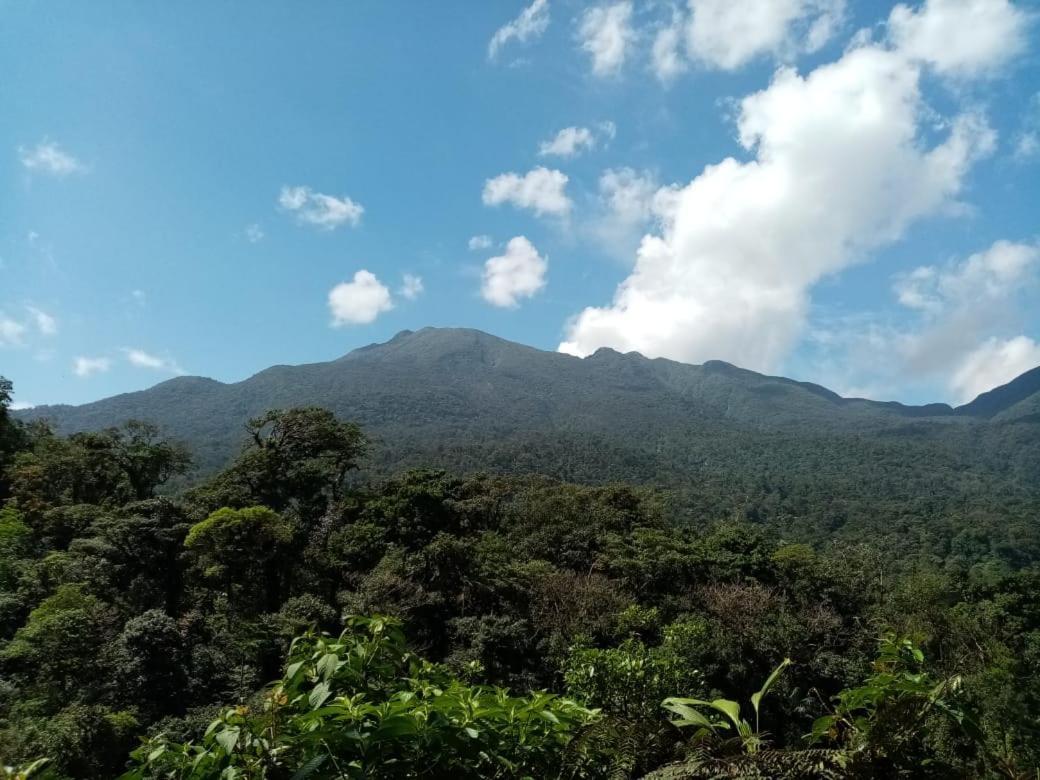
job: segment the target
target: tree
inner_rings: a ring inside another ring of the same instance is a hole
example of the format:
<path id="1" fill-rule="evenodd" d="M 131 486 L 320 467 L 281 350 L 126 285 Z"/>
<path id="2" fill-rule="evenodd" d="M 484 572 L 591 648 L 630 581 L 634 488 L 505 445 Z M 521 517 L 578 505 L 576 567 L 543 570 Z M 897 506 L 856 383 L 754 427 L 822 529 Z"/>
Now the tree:
<path id="1" fill-rule="evenodd" d="M 111 607 L 85 591 L 81 585 L 69 584 L 62 586 L 30 613 L 26 623 L 0 652 L 0 668 L 13 673 L 25 681 L 27 691 L 53 705 L 64 705 L 77 700 L 89 700 L 98 696 L 104 682 L 105 671 L 98 662 L 102 649 L 117 629 L 117 617 Z"/>
<path id="2" fill-rule="evenodd" d="M 110 428 L 104 433 L 110 438 L 114 457 L 129 480 L 133 499 L 142 500 L 153 497 L 157 488 L 175 475 L 184 473 L 191 463 L 190 455 L 184 446 L 161 438 L 157 425 L 131 419 L 121 428 Z"/>
<path id="3" fill-rule="evenodd" d="M 280 512 L 292 509 L 308 527 L 322 516 L 330 504 L 342 497 L 347 475 L 356 468 L 367 447 L 367 439 L 356 425 L 338 420 L 329 410 L 312 407 L 273 410 L 248 422 L 249 444 L 230 468 L 195 493 L 195 497 L 213 508 L 223 505 L 234 506 L 262 505 Z"/>
<path id="4" fill-rule="evenodd" d="M 251 611 L 275 612 L 281 604 L 282 586 L 286 573 L 278 564 L 293 540 L 294 525 L 281 515 L 265 507 L 235 509 L 224 507 L 191 528 L 184 542 L 185 547 L 197 555 L 206 579 L 221 583 L 229 598 L 241 608 Z"/>
<path id="5" fill-rule="evenodd" d="M 15 453 L 24 448 L 26 443 L 23 427 L 11 418 L 8 411 L 13 397 L 13 383 L 9 380 L 0 375 L 0 503 L 9 496 L 9 482 L 5 473 L 11 462 Z"/>
<path id="6" fill-rule="evenodd" d="M 119 707 L 136 709 L 151 720 L 164 715 L 183 712 L 184 704 L 183 694 L 187 680 L 185 664 L 187 655 L 184 638 L 178 629 L 176 622 L 161 610 L 151 609 L 127 621 L 121 633 L 113 642 L 108 654 L 108 662 L 111 668 L 120 670 L 111 694 Z"/>
<path id="7" fill-rule="evenodd" d="M 39 513 L 50 507 L 68 504 L 93 504 L 113 506 L 152 497 L 158 487 L 175 474 L 184 473 L 191 461 L 183 446 L 159 438 L 156 426 L 131 420 L 123 426 L 99 432 L 83 432 L 60 438 L 44 423 L 29 429 L 30 449 L 19 454 L 9 470 L 12 496 L 29 513 Z"/>

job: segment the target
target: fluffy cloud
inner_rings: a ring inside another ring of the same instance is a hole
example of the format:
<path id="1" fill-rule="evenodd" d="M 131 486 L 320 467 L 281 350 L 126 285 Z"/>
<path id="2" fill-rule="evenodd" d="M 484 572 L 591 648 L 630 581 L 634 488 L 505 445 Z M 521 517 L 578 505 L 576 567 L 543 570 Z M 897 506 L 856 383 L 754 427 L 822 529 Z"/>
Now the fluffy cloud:
<path id="1" fill-rule="evenodd" d="M 393 308 L 390 291 L 375 275 L 366 270 L 358 270 L 350 282 L 343 282 L 333 287 L 328 296 L 328 304 L 332 317 L 332 326 L 337 327 L 348 325 L 372 323 L 380 314 Z"/>
<path id="2" fill-rule="evenodd" d="M 333 230 L 345 224 L 356 226 L 360 223 L 364 210 L 363 206 L 346 196 L 338 197 L 316 192 L 306 186 L 284 186 L 280 192 L 278 201 L 281 208 L 295 215 L 300 223 L 311 225 L 326 230 Z"/>
<path id="3" fill-rule="evenodd" d="M 587 128 L 571 126 L 560 130 L 553 139 L 541 143 L 539 149 L 539 155 L 546 156 L 552 155 L 564 157 L 571 157 L 583 151 L 594 148 L 596 141 L 592 131 Z"/>
<path id="4" fill-rule="evenodd" d="M 633 9 L 632 1 L 627 0 L 613 4 L 589 8 L 585 11 L 580 22 L 578 34 L 581 47 L 591 58 L 592 72 L 598 76 L 609 76 L 618 73 L 623 66 L 635 34 L 631 24 Z"/>
<path id="5" fill-rule="evenodd" d="M 845 0 L 744 0 L 738 3 L 731 0 L 690 0 L 690 16 L 687 28 L 687 48 L 693 58 L 710 67 L 733 70 L 762 55 L 788 56 L 799 51 L 816 51 L 830 38 L 843 19 Z"/>
<path id="6" fill-rule="evenodd" d="M 541 36 L 548 27 L 550 20 L 550 12 L 548 0 L 534 0 L 531 5 L 524 8 L 518 17 L 504 25 L 495 32 L 488 45 L 488 58 L 494 60 L 502 48 L 511 41 L 522 43 L 535 40 Z"/>
<path id="7" fill-rule="evenodd" d="M 640 172 L 628 167 L 608 169 L 602 173 L 599 182 L 600 195 L 608 209 L 612 221 L 619 221 L 626 224 L 644 224 L 657 210 L 659 193 L 667 192 L 660 189 L 655 177 L 650 172 L 644 171 Z"/>
<path id="8" fill-rule="evenodd" d="M 568 158 L 573 157 L 585 151 L 595 149 L 601 138 L 613 139 L 616 133 L 616 128 L 613 122 L 608 121 L 600 124 L 595 131 L 589 128 L 572 126 L 561 129 L 553 138 L 540 144 L 539 149 L 539 156 L 556 156 Z"/>
<path id="9" fill-rule="evenodd" d="M 967 111 L 950 119 L 944 138 L 929 143 L 932 127 L 924 128 L 925 105 L 920 92 L 921 73 L 928 62 L 889 42 L 861 44 L 803 77 L 791 68 L 781 68 L 766 89 L 743 98 L 737 109 L 738 140 L 752 158 L 744 162 L 729 158 L 710 166 L 686 186 L 675 190 L 660 234 L 644 236 L 631 275 L 620 284 L 610 306 L 587 308 L 572 321 L 560 351 L 586 356 L 602 345 L 687 361 L 723 358 L 759 370 L 774 370 L 804 332 L 811 288 L 825 276 L 837 273 L 879 245 L 898 240 L 910 223 L 944 209 L 954 202 L 974 161 L 992 151 L 996 138 L 983 117 Z M 960 22 L 971 25 L 973 16 L 965 13 Z"/>
<path id="10" fill-rule="evenodd" d="M 966 356 L 953 375 L 951 385 L 961 402 L 968 402 L 980 394 L 1010 381 L 1023 373 L 1040 365 L 1040 344 L 1024 335 L 1005 340 L 990 338 Z"/>
<path id="11" fill-rule="evenodd" d="M 468 248 L 472 251 L 479 251 L 489 248 L 493 242 L 491 237 L 487 235 L 475 235 L 468 240 Z"/>
<path id="12" fill-rule="evenodd" d="M 518 306 L 520 298 L 530 298 L 545 286 L 545 277 L 548 266 L 547 259 L 540 255 L 531 242 L 525 236 L 517 236 L 510 240 L 503 255 L 490 258 L 485 264 L 481 290 L 483 298 L 492 305 L 510 308 Z"/>
<path id="13" fill-rule="evenodd" d="M 173 374 L 180 375 L 185 373 L 177 362 L 167 357 L 160 357 L 136 348 L 124 348 L 122 351 L 128 363 L 133 366 Z"/>
<path id="14" fill-rule="evenodd" d="M 599 179 L 597 207 L 592 218 L 586 221 L 584 226 L 589 236 L 599 243 L 603 250 L 628 262 L 639 245 L 639 238 L 649 226 L 667 220 L 673 208 L 675 189 L 660 187 L 654 174 L 649 171 L 640 171 L 627 167 L 604 170 Z"/>
<path id="15" fill-rule="evenodd" d="M 23 338 L 25 334 L 26 328 L 23 324 L 0 313 L 0 347 L 22 346 Z"/>
<path id="16" fill-rule="evenodd" d="M 401 296 L 408 300 L 415 300 L 424 292 L 424 286 L 422 278 L 416 275 L 405 273 L 402 278 L 402 284 L 398 291 Z"/>
<path id="17" fill-rule="evenodd" d="M 58 144 L 44 139 L 33 148 L 18 147 L 19 158 L 23 166 L 27 169 L 56 176 L 64 176 L 85 171 L 85 166 L 76 158 L 62 150 Z"/>
<path id="18" fill-rule="evenodd" d="M 568 214 L 572 204 L 565 191 L 568 177 L 560 171 L 538 166 L 522 176 L 513 172 L 502 174 L 486 181 L 482 194 L 483 204 L 496 206 L 507 202 L 518 208 L 529 208 L 539 215 L 547 214 L 561 216 Z"/>
<path id="19" fill-rule="evenodd" d="M 1018 291 L 1040 262 L 1040 251 L 1037 246 L 1000 240 L 984 251 L 972 255 L 960 264 L 944 269 L 933 266 L 923 266 L 897 278 L 894 288 L 900 303 L 909 308 L 936 313 L 955 307 L 977 307 L 1001 300 Z"/>
<path id="20" fill-rule="evenodd" d="M 50 336 L 57 334 L 58 330 L 57 320 L 51 315 L 33 306 L 28 306 L 27 308 L 38 331 L 41 335 Z"/>
<path id="21" fill-rule="evenodd" d="M 989 376 L 994 376 L 1001 356 L 1006 358 L 1008 372 L 1019 365 L 1010 359 L 1025 354 L 1019 347 L 1010 351 L 998 349 L 999 339 L 992 338 L 980 345 L 971 337 L 994 332 L 1006 332 L 1020 326 L 1017 304 L 1035 287 L 1040 263 L 1040 250 L 1036 245 L 998 241 L 987 249 L 946 267 L 923 266 L 896 278 L 894 290 L 900 303 L 919 314 L 920 319 L 909 329 L 899 333 L 894 340 L 903 361 L 902 369 L 911 377 L 941 377 L 956 397 L 962 400 Z"/>
<path id="22" fill-rule="evenodd" d="M 655 35 L 651 53 L 653 71 L 662 82 L 668 82 L 680 75 L 688 66 L 680 48 L 682 43 L 683 29 L 683 18 L 676 10 L 673 14 L 671 22 L 659 29 Z"/>
<path id="23" fill-rule="evenodd" d="M 107 372 L 111 366 L 111 359 L 104 357 L 93 357 L 79 356 L 74 359 L 73 364 L 73 371 L 76 376 L 83 378 L 99 373 Z"/>
<path id="24" fill-rule="evenodd" d="M 913 388 L 925 398 L 936 400 L 938 383 L 950 401 L 961 402 L 1018 374 L 1028 353 L 1019 335 L 1026 320 L 1024 304 L 1034 300 L 1040 273 L 1040 246 L 1000 240 L 978 253 L 940 265 L 921 266 L 894 278 L 893 293 L 905 312 L 865 312 L 824 323 L 817 322 L 808 339 L 811 368 L 826 384 L 847 387 L 875 386 L 873 397 L 879 397 L 878 385 L 883 386 L 885 395 L 892 396 L 897 388 Z"/>
<path id="25" fill-rule="evenodd" d="M 939 73 L 958 75 L 979 75 L 1000 67 L 1024 50 L 1029 20 L 1026 14 L 1005 0 L 928 0 L 925 6 L 916 11 L 905 5 L 895 6 L 889 20 L 889 34 L 896 47 L 911 57 L 928 63 Z"/>

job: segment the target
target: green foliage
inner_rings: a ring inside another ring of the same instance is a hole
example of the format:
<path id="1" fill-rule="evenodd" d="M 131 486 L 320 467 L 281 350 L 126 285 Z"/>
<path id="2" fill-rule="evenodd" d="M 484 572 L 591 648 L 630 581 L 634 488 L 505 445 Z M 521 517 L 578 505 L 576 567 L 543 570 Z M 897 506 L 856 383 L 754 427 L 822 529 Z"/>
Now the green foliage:
<path id="1" fill-rule="evenodd" d="M 238 507 L 259 504 L 279 512 L 292 509 L 307 523 L 315 521 L 325 510 L 329 504 L 342 496 L 347 475 L 356 468 L 367 447 L 367 439 L 356 425 L 338 420 L 330 411 L 316 407 L 272 410 L 247 422 L 249 445 L 230 468 L 195 493 L 197 500 L 213 508 L 223 505 Z"/>
<path id="2" fill-rule="evenodd" d="M 489 471 L 521 471 L 559 462 L 582 478 L 658 479 L 677 491 L 625 484 L 568 484 L 543 476 L 459 475 L 424 468 L 384 480 L 379 474 L 430 429 L 382 438 L 369 473 L 350 476 L 365 446 L 357 428 L 317 409 L 291 410 L 259 417 L 241 458 L 198 490 L 141 500 L 129 471 L 137 468 L 146 485 L 165 475 L 142 465 L 168 449 L 147 431 L 60 437 L 41 424 L 13 423 L 18 443 L 6 451 L 10 497 L 0 503 L 0 755 L 14 767 L 48 755 L 47 770 L 63 777 L 109 778 L 122 771 L 135 738 L 152 734 L 154 777 L 180 754 L 245 774 L 249 761 L 281 771 L 320 758 L 311 730 L 367 768 L 375 755 L 382 773 L 418 771 L 420 756 L 511 777 L 507 762 L 535 776 L 638 777 L 667 765 L 671 776 L 845 776 L 1024 777 L 1040 765 L 1040 585 L 1033 499 L 1028 489 L 1030 438 L 1020 423 L 1001 424 L 999 436 L 1014 438 L 1005 456 L 984 466 L 963 457 L 960 422 L 950 422 L 941 457 L 906 431 L 883 446 L 864 418 L 855 451 L 831 430 L 755 432 L 714 429 L 711 415 L 696 418 L 697 432 L 674 430 L 651 447 L 664 472 L 631 455 L 653 432 L 618 412 L 610 435 L 532 432 L 518 450 L 509 441 L 513 409 L 503 407 L 501 444 L 472 450 L 447 436 L 431 463 L 474 460 Z M 393 614 L 426 662 L 404 649 L 391 622 L 378 629 L 351 621 L 341 639 L 315 635 L 291 642 L 311 627 L 337 635 L 345 613 Z M 675 728 L 659 702 L 680 690 L 697 699 L 686 705 L 714 727 Z M 901 644 L 896 659 L 875 659 L 879 624 L 914 639 L 923 661 Z M 756 691 L 785 656 L 794 662 L 766 693 L 738 710 L 732 693 Z M 998 425 L 971 428 L 983 460 L 996 451 Z M 344 663 L 328 681 L 318 665 L 331 650 Z M 831 717 L 817 747 L 805 748 L 815 720 Z M 303 665 L 269 689 L 286 656 Z M 351 671 L 360 657 L 371 657 L 374 671 L 362 680 Z M 337 773 L 329 757 L 308 767 L 315 777 Z M 544 694 L 504 693 L 563 690 L 578 710 Z M 309 697 L 327 681 L 329 697 L 314 710 Z M 536 729 L 502 714 L 528 711 Z M 734 379 L 722 369 L 710 369 L 711 382 Z M 735 409 L 749 402 L 730 384 Z M 399 734 L 387 722 L 419 725 Z M 430 453 L 419 447 L 409 457 L 421 463 Z M 442 421 L 448 408 L 423 411 Z"/>
<path id="3" fill-rule="evenodd" d="M 744 752 L 751 754 L 759 752 L 764 744 L 764 737 L 760 727 L 760 705 L 762 699 L 785 668 L 791 664 L 791 659 L 785 659 L 767 678 L 760 689 L 751 695 L 750 701 L 754 714 L 753 722 L 742 717 L 740 704 L 735 701 L 721 698 L 710 701 L 693 698 L 668 697 L 661 705 L 674 716 L 671 722 L 678 727 L 694 727 L 696 736 L 703 736 L 734 727 Z M 704 715 L 703 709 L 709 710 L 709 715 Z M 719 720 L 718 714 L 724 716 L 725 720 Z"/>
<path id="4" fill-rule="evenodd" d="M 619 717 L 630 719 L 655 717 L 663 697 L 676 690 L 691 690 L 703 686 L 703 675 L 692 665 L 686 644 L 690 631 L 687 624 L 675 624 L 665 629 L 663 643 L 653 648 L 636 639 L 625 640 L 616 648 L 573 648 L 563 668 L 563 676 L 569 695 Z"/>
<path id="5" fill-rule="evenodd" d="M 184 543 L 186 547 L 205 551 L 210 554 L 228 557 L 240 555 L 258 546 L 263 552 L 289 543 L 292 538 L 293 526 L 275 512 L 265 507 L 251 507 L 237 510 L 225 507 L 213 513 L 190 529 Z"/>
<path id="6" fill-rule="evenodd" d="M 55 436 L 46 424 L 38 425 L 27 432 L 28 442 L 14 458 L 8 472 L 12 497 L 23 510 L 34 515 L 56 506 L 75 504 L 118 505 L 151 497 L 160 486 L 173 476 L 186 472 L 191 460 L 184 447 L 159 437 L 158 427 L 131 419 L 120 427 L 113 427 L 97 432 L 80 432 L 66 438 Z"/>
<path id="7" fill-rule="evenodd" d="M 196 555 L 205 579 L 220 584 L 231 599 L 242 608 L 276 610 L 280 602 L 284 576 L 280 561 L 291 544 L 295 529 L 292 522 L 268 508 L 255 506 L 241 509 L 222 508 L 192 527 L 185 538 L 184 546 Z"/>
<path id="8" fill-rule="evenodd" d="M 36 760 L 20 766 L 14 766 L 0 765 L 0 778 L 4 778 L 4 780 L 46 780 L 55 776 L 50 770 L 50 760 L 45 758 Z"/>
<path id="9" fill-rule="evenodd" d="M 841 691 L 835 698 L 834 711 L 817 719 L 813 724 L 810 737 L 814 743 L 826 740 L 843 745 L 850 754 L 865 753 L 871 762 L 890 764 L 894 767 L 910 768 L 924 761 L 935 764 L 934 747 L 927 746 L 928 719 L 934 715 L 945 717 L 955 724 L 975 743 L 984 743 L 984 736 L 971 715 L 966 712 L 961 698 L 962 678 L 958 675 L 937 680 L 924 669 L 924 653 L 908 638 L 887 634 L 881 640 L 872 673 L 861 685 Z"/>
<path id="10" fill-rule="evenodd" d="M 1037 371 L 1011 391 L 958 411 L 941 404 L 916 407 L 842 399 L 824 388 L 743 370 L 715 361 L 698 367 L 603 350 L 588 360 L 571 360 L 468 330 L 422 329 L 328 363 L 272 368 L 233 386 L 186 377 L 134 396 L 113 398 L 85 407 L 58 407 L 19 412 L 21 418 L 51 418 L 62 432 L 82 431 L 145 416 L 190 444 L 205 475 L 220 471 L 240 449 L 247 418 L 292 403 L 321 406 L 359 424 L 379 444 L 366 465 L 383 478 L 409 468 L 444 468 L 456 473 L 548 474 L 562 480 L 593 485 L 614 481 L 668 488 L 684 520 L 696 523 L 728 517 L 751 520 L 790 542 L 814 545 L 830 539 L 869 544 L 894 560 L 912 557 L 966 569 L 992 559 L 1014 570 L 1040 560 L 1040 450 L 1036 447 L 1040 418 L 1028 412 L 1040 401 Z M 308 502 L 285 469 L 269 465 L 265 453 L 254 454 L 206 505 L 206 509 L 261 504 L 283 512 L 287 503 Z M 319 516 L 326 500 L 323 487 L 307 515 Z M 256 488 L 267 494 L 235 501 Z"/>
<path id="11" fill-rule="evenodd" d="M 399 624 L 391 619 L 352 617 L 339 638 L 309 635 L 294 640 L 283 678 L 269 690 L 258 713 L 244 706 L 228 710 L 209 726 L 201 743 L 176 744 L 159 735 L 132 753 L 135 765 L 123 779 L 171 777 L 184 778 L 253 777 L 286 775 L 385 778 L 451 774 L 460 777 L 545 777 L 556 773 L 564 749 L 578 728 L 594 721 L 597 713 L 544 692 L 516 698 L 503 689 L 466 685 L 443 670 L 408 653 Z"/>
<path id="12" fill-rule="evenodd" d="M 110 607 L 75 584 L 63 585 L 30 613 L 26 623 L 0 651 L 0 662 L 24 682 L 25 692 L 58 703 L 67 703 L 96 696 L 101 684 L 103 670 L 98 663 L 102 649 L 115 632 L 117 618 Z"/>

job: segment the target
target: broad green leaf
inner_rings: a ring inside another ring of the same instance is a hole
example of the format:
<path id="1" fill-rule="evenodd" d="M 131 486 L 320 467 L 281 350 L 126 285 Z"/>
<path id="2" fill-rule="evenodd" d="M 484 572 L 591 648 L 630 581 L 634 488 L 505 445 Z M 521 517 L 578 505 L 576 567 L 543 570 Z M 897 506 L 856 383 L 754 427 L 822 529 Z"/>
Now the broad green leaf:
<path id="1" fill-rule="evenodd" d="M 329 683 L 323 681 L 315 686 L 308 696 L 308 700 L 312 709 L 316 709 L 322 705 L 329 697 L 331 694 Z"/>
<path id="2" fill-rule="evenodd" d="M 785 658 L 781 664 L 771 673 L 759 691 L 751 695 L 751 701 L 757 718 L 759 711 L 760 701 L 784 669 L 792 663 L 791 658 Z"/>
<path id="3" fill-rule="evenodd" d="M 328 756 L 323 753 L 312 758 L 304 764 L 292 775 L 291 780 L 305 780 L 320 768 Z"/>
<path id="4" fill-rule="evenodd" d="M 739 704 L 735 701 L 723 699 L 717 699 L 710 702 L 708 705 L 726 715 L 739 730 L 741 725 L 740 710 Z"/>
<path id="5" fill-rule="evenodd" d="M 216 733 L 215 738 L 216 742 L 224 749 L 225 753 L 230 754 L 233 752 L 240 734 L 240 729 L 236 727 L 226 728 Z"/>

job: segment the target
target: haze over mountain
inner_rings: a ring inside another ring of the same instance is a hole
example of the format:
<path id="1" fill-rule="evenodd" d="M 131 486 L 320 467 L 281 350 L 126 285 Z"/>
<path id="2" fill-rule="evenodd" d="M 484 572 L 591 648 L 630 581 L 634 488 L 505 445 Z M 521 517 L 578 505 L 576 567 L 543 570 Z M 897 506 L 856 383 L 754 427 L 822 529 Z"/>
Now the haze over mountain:
<path id="1" fill-rule="evenodd" d="M 418 464 L 469 470 L 541 472 L 586 481 L 629 479 L 688 487 L 707 478 L 740 483 L 757 475 L 808 476 L 822 484 L 845 479 L 902 480 L 910 473 L 946 483 L 954 495 L 978 487 L 966 474 L 1029 491 L 1038 472 L 1034 452 L 1040 428 L 1040 368 L 957 409 L 944 404 L 916 406 L 844 398 L 818 385 L 754 373 L 717 360 L 696 366 L 602 349 L 585 359 L 523 346 L 476 330 L 425 328 L 417 332 L 403 331 L 388 342 L 360 348 L 335 361 L 295 366 L 273 366 L 241 382 L 227 384 L 199 377 L 177 377 L 148 389 L 78 406 L 44 406 L 19 413 L 25 419 L 47 418 L 63 433 L 114 426 L 130 418 L 152 421 L 189 446 L 202 473 L 223 465 L 241 447 L 245 421 L 271 408 L 318 404 L 358 423 L 375 441 L 369 466 L 381 472 Z"/>

